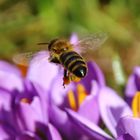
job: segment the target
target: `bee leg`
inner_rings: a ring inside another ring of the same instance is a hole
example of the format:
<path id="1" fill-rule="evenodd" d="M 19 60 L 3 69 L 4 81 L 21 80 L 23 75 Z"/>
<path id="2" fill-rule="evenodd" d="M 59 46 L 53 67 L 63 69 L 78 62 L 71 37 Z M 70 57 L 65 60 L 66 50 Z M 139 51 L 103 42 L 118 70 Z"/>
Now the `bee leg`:
<path id="1" fill-rule="evenodd" d="M 51 57 L 48 58 L 49 62 L 50 62 L 58 64 L 60 64 L 59 60 L 57 58 L 49 56 Z"/>
<path id="2" fill-rule="evenodd" d="M 69 73 L 65 68 L 64 71 L 63 84 L 64 87 L 65 89 L 65 85 L 69 84 L 71 80 L 70 79 Z"/>

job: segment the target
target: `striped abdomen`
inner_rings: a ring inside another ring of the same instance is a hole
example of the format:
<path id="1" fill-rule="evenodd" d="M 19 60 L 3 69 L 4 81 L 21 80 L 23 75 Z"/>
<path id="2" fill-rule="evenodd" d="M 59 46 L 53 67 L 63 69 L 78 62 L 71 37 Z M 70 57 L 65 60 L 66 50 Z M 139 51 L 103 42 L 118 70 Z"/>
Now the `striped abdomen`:
<path id="1" fill-rule="evenodd" d="M 85 76 L 87 72 L 87 67 L 85 62 L 81 56 L 77 53 L 73 51 L 68 51 L 70 52 L 66 52 L 62 54 L 61 53 L 60 59 L 60 63 L 69 71 L 78 77 L 82 78 L 85 77 Z"/>

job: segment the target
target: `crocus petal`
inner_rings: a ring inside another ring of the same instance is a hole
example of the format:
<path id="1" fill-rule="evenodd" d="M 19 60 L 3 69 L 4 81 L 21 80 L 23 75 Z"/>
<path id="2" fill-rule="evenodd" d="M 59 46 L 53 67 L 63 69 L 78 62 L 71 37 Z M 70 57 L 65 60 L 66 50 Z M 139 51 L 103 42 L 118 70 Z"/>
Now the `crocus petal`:
<path id="1" fill-rule="evenodd" d="M 70 43 L 75 44 L 78 42 L 78 37 L 76 33 L 73 33 L 70 38 Z"/>
<path id="2" fill-rule="evenodd" d="M 131 115 L 132 117 L 132 112 L 128 105 L 122 98 L 117 95 L 117 93 L 115 93 L 115 91 L 110 88 L 106 87 L 104 87 L 100 90 L 99 97 L 99 104 L 101 116 L 108 129 L 109 129 L 115 138 L 117 137 L 117 134 L 115 129 L 118 121 L 122 116 Z"/>
<path id="3" fill-rule="evenodd" d="M 18 70 L 20 69 L 18 69 L 13 65 L 12 65 L 9 63 L 4 61 L 0 61 L 0 71 L 5 71 L 3 72 L 11 73 L 16 75 L 21 76 L 21 72 Z"/>
<path id="4" fill-rule="evenodd" d="M 118 136 L 120 136 L 124 134 L 128 134 L 127 133 L 132 136 L 135 140 L 139 140 L 140 138 L 140 132 L 139 134 L 140 126 L 140 119 L 139 118 L 135 118 L 128 116 L 124 117 L 122 117 L 119 121 L 117 126 L 117 130 Z"/>
<path id="5" fill-rule="evenodd" d="M 135 76 L 131 75 L 128 80 L 125 91 L 126 96 L 129 97 L 133 97 L 136 91 L 136 86 L 134 82 L 134 77 Z"/>
<path id="6" fill-rule="evenodd" d="M 51 122 L 54 124 L 55 124 L 56 127 L 60 129 L 59 130 L 66 133 L 67 135 L 69 132 L 69 125 L 67 124 L 68 120 L 68 118 L 66 112 L 60 109 L 56 106 L 55 106 L 53 103 L 49 109 L 49 113 Z M 66 126 L 68 127 L 65 127 Z"/>
<path id="7" fill-rule="evenodd" d="M 42 110 L 42 115 L 44 123 L 48 123 L 48 112 L 49 105 L 48 101 L 49 103 L 48 99 L 48 95 L 46 91 L 44 90 L 46 89 L 42 89 L 44 88 L 38 85 L 38 84 L 34 82 L 35 83 L 32 83 L 34 88 L 38 95 L 40 100 L 41 105 L 41 109 L 39 110 Z M 36 104 L 35 107 L 36 109 Z"/>
<path id="8" fill-rule="evenodd" d="M 80 54 L 81 52 L 81 50 L 79 46 L 77 45 L 75 44 L 77 44 L 79 40 L 78 41 L 78 37 L 76 33 L 73 33 L 70 38 L 70 43 L 74 45 L 73 46 L 74 50 Z"/>
<path id="9" fill-rule="evenodd" d="M 35 58 L 32 59 L 34 60 L 32 60 L 28 71 L 27 78 L 38 83 L 46 89 L 49 90 L 53 81 L 53 80 L 56 76 L 58 73 L 58 66 L 55 65 L 55 64 L 48 62 L 48 57 L 49 57 L 48 53 L 44 52 L 40 52 Z"/>
<path id="10" fill-rule="evenodd" d="M 55 127 L 60 131 L 67 140 L 78 139 L 79 137 L 79 131 L 76 130 L 74 125 L 70 122 L 66 112 L 62 110 L 56 106 L 52 104 L 50 108 L 49 107 L 50 111 L 49 113 L 50 117 L 50 120 Z"/>
<path id="11" fill-rule="evenodd" d="M 30 104 L 28 103 L 22 103 L 24 102 L 19 103 L 19 105 L 17 107 L 17 117 L 19 124 L 19 126 L 22 128 L 20 129 L 26 130 L 35 131 L 35 126 L 36 122 L 43 122 L 43 117 L 41 113 L 41 108 L 40 104 L 41 105 L 39 100 L 36 96 Z"/>
<path id="12" fill-rule="evenodd" d="M 28 131 L 26 131 L 20 135 L 16 137 L 16 140 L 41 140 L 38 136 L 34 135 L 36 134 Z"/>
<path id="13" fill-rule="evenodd" d="M 21 90 L 23 89 L 22 84 L 21 76 L 20 72 L 17 68 L 10 64 L 6 62 L 2 61 L 0 61 L 0 87 L 6 88 L 7 89 L 12 90 L 16 89 Z"/>
<path id="14" fill-rule="evenodd" d="M 48 126 L 48 133 L 50 134 L 47 134 L 51 137 L 48 137 L 48 140 L 62 140 L 62 139 L 59 133 L 55 127 L 49 123 Z"/>
<path id="15" fill-rule="evenodd" d="M 88 95 L 80 106 L 78 112 L 78 113 L 91 121 L 97 124 L 99 120 L 100 113 L 99 112 L 99 108 L 97 100 L 97 96 L 96 96 L 98 92 L 99 88 L 98 90 L 99 86 L 98 88 L 96 81 L 93 81 L 92 84 L 92 90 L 90 95 Z"/>
<path id="16" fill-rule="evenodd" d="M 131 135 L 127 134 L 123 134 L 123 135 L 116 139 L 119 140 L 135 140 Z"/>
<path id="17" fill-rule="evenodd" d="M 1 122 L 0 129 L 0 139 L 3 140 L 15 140 L 15 137 L 16 133 L 13 128 L 12 129 L 9 125 L 5 124 L 4 126 Z"/>
<path id="18" fill-rule="evenodd" d="M 104 140 L 109 140 L 113 138 L 110 136 L 101 129 L 95 124 L 85 118 L 81 116 L 77 113 L 71 110 L 67 109 L 66 111 L 67 111 L 68 116 L 75 125 L 78 126 L 79 131 L 82 130 L 84 130 L 82 131 L 93 139 Z"/>
<path id="19" fill-rule="evenodd" d="M 135 67 L 133 72 L 130 76 L 127 83 L 125 91 L 126 97 L 131 98 L 135 95 L 136 92 L 140 90 L 140 67 Z"/>
<path id="20" fill-rule="evenodd" d="M 80 109 L 79 107 L 78 113 L 91 121 L 97 124 L 99 120 L 99 109 L 97 101 L 97 98 L 92 95 L 88 95 L 90 96 L 86 97 L 85 101 L 84 101 L 82 105 L 81 103 Z"/>
<path id="21" fill-rule="evenodd" d="M 41 116 L 45 119 L 42 119 L 47 122 L 48 120 L 48 104 L 49 106 L 48 99 L 48 92 L 41 86 L 37 83 L 36 82 L 32 82 L 27 79 L 25 80 L 24 81 L 24 91 L 21 93 L 17 94 L 15 101 L 16 102 L 18 103 L 19 102 L 23 99 L 32 100 L 33 98 L 36 99 L 33 97 L 37 97 L 38 102 L 32 102 L 31 106 L 35 105 L 34 106 L 35 109 L 37 105 L 34 103 L 38 103 L 40 107 L 41 108 L 37 108 L 41 111 L 42 111 L 42 112 Z"/>
<path id="22" fill-rule="evenodd" d="M 134 71 L 136 71 L 134 73 L 136 86 L 138 91 L 140 91 L 140 67 L 135 67 Z"/>
<path id="23" fill-rule="evenodd" d="M 12 99 L 10 91 L 7 90 L 0 87 L 0 108 L 2 108 L 8 111 L 12 108 L 11 107 L 10 104 L 11 106 L 11 101 Z M 6 101 L 6 102 L 5 103 L 5 101 Z"/>

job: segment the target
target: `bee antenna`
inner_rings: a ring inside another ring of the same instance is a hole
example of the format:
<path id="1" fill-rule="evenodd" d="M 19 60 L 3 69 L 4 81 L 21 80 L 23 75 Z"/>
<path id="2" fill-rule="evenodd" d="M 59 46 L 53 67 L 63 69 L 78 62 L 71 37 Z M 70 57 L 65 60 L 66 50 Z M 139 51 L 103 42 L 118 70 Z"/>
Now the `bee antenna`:
<path id="1" fill-rule="evenodd" d="M 48 45 L 50 43 L 46 42 L 40 42 L 42 43 L 37 43 L 37 45 Z"/>

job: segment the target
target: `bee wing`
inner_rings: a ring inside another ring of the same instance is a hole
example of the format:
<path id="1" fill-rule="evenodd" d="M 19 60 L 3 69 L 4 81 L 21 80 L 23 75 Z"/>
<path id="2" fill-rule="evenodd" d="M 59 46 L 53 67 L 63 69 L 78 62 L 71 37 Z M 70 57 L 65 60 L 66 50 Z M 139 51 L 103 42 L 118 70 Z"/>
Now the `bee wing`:
<path id="1" fill-rule="evenodd" d="M 28 65 L 33 58 L 34 57 L 36 56 L 36 53 L 31 52 L 27 52 L 25 53 L 20 53 L 14 56 L 13 58 L 13 62 L 17 64 L 24 65 Z"/>
<path id="2" fill-rule="evenodd" d="M 48 49 L 47 45 L 48 47 L 48 42 L 41 42 L 36 44 L 39 45 L 39 46 L 36 51 L 29 52 L 21 53 L 18 54 L 13 57 L 13 62 L 17 64 L 24 65 L 29 65 L 29 64 L 33 58 L 39 54 L 40 53 L 46 52 Z M 45 54 L 43 57 L 45 58 Z"/>
<path id="3" fill-rule="evenodd" d="M 98 33 L 96 34 L 87 36 L 80 40 L 75 44 L 74 43 L 74 47 L 80 54 L 84 54 L 88 52 L 92 52 L 99 48 L 100 46 L 101 48 L 101 45 L 105 42 L 107 38 L 107 34 L 105 33 Z"/>
<path id="4" fill-rule="evenodd" d="M 39 61 L 48 59 L 48 55 L 46 51 L 42 51 L 38 52 L 39 51 L 35 52 L 30 52 L 22 53 L 18 54 L 13 57 L 13 62 L 16 64 L 21 65 L 28 66 L 31 61 L 34 60 L 35 62 L 39 62 Z"/>

